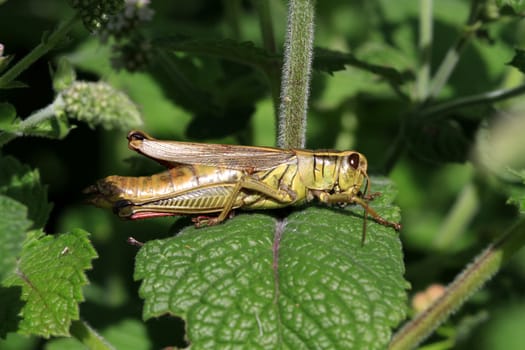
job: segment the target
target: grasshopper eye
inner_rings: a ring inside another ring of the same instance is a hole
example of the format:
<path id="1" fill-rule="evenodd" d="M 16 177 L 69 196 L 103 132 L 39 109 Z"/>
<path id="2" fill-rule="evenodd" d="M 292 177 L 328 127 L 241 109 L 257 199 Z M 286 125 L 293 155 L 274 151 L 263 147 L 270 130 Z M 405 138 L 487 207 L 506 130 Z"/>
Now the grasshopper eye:
<path id="1" fill-rule="evenodd" d="M 147 137 L 142 132 L 138 131 L 130 131 L 127 136 L 127 138 L 129 141 L 138 140 L 143 140 Z"/>
<path id="2" fill-rule="evenodd" d="M 348 158 L 348 162 L 350 166 L 354 169 L 357 169 L 359 166 L 360 158 L 358 153 L 352 153 Z"/>

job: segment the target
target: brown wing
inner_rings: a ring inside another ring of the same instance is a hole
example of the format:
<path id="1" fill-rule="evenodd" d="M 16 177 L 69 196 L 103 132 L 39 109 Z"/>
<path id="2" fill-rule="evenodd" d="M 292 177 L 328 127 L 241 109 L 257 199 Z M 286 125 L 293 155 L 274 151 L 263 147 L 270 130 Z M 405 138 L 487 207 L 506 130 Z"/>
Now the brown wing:
<path id="1" fill-rule="evenodd" d="M 142 132 L 138 131 L 131 131 L 128 135 L 128 144 L 129 148 L 157 161 L 163 165 L 172 166 L 176 166 L 176 164 L 195 164 L 221 167 L 238 170 L 251 170 L 255 171 L 260 170 L 270 169 L 285 163 L 296 162 L 295 152 L 291 150 L 285 150 L 277 148 L 214 144 L 197 143 L 170 141 L 157 140 Z"/>

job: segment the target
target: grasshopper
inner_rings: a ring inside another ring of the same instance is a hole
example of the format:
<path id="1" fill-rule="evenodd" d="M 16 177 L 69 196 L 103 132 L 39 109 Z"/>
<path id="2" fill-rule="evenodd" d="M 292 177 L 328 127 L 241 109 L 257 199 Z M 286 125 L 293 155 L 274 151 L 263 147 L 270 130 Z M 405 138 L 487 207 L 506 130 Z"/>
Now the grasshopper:
<path id="1" fill-rule="evenodd" d="M 127 136 L 129 148 L 166 166 L 169 170 L 150 176 L 135 177 L 109 176 L 84 190 L 92 197 L 87 201 L 99 207 L 111 207 L 118 216 L 130 219 L 137 219 L 164 216 L 197 214 L 193 219 L 196 226 L 213 225 L 224 221 L 234 209 L 268 209 L 299 205 L 316 199 L 323 203 L 343 206 L 352 203 L 358 204 L 365 209 L 365 221 L 368 214 L 381 224 L 399 230 L 402 225 L 384 219 L 367 204 L 377 194 L 367 195 L 370 183 L 367 173 L 367 159 L 360 152 L 350 151 L 313 150 L 196 143 L 158 140 L 140 131 L 131 131 Z M 360 189 L 366 179 L 365 195 Z"/>

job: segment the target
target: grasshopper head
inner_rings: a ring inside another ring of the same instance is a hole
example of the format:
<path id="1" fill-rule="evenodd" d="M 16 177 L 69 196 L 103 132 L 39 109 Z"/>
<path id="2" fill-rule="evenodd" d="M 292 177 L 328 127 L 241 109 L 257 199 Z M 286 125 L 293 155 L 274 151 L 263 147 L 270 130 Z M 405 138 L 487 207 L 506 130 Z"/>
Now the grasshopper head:
<path id="1" fill-rule="evenodd" d="M 362 186 L 364 179 L 368 179 L 367 170 L 368 163 L 366 157 L 361 153 L 353 151 L 349 151 L 342 159 L 339 173 L 338 182 L 340 192 L 344 192 L 348 193 L 357 194 Z M 368 187 L 368 180 L 367 185 Z"/>

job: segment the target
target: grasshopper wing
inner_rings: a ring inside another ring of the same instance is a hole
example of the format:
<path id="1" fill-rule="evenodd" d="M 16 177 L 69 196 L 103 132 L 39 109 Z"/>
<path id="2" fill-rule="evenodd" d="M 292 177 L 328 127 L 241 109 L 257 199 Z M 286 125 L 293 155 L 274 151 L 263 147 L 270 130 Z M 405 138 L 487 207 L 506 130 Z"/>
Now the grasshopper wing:
<path id="1" fill-rule="evenodd" d="M 158 140 L 140 131 L 131 131 L 128 135 L 128 144 L 129 148 L 158 162 L 165 166 L 172 167 L 177 166 L 177 164 L 193 164 L 220 167 L 231 169 L 256 171 L 274 168 L 282 164 L 297 162 L 295 151 L 269 147 L 242 146 L 236 145 L 211 144 Z"/>

